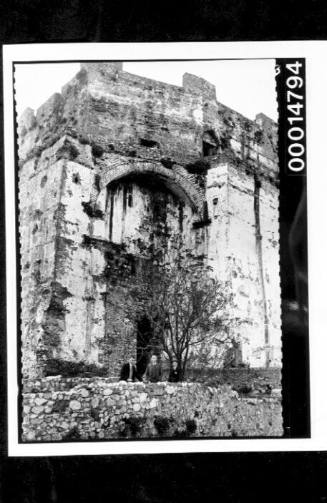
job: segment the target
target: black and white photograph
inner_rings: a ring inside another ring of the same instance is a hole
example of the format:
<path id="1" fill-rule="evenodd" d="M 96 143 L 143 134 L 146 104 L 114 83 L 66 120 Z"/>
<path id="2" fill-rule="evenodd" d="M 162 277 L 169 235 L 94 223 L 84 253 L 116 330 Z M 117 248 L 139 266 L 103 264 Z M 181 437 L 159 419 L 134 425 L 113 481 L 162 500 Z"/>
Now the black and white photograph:
<path id="1" fill-rule="evenodd" d="M 324 437 L 324 403 L 320 399 L 323 340 L 317 338 L 317 309 L 309 311 L 307 247 L 315 246 L 316 233 L 307 240 L 307 217 L 313 218 L 318 198 L 312 199 L 312 185 L 320 182 L 309 167 L 318 163 L 320 130 L 315 118 L 325 75 L 317 63 L 320 54 L 306 44 L 276 45 L 196 44 L 143 44 L 118 47 L 110 44 L 91 45 L 46 46 L 7 47 L 4 61 L 6 202 L 8 421 L 9 455 L 33 456 L 238 451 L 301 449 L 305 445 L 318 445 Z M 322 301 L 311 286 L 310 297 L 318 307 Z"/>
<path id="2" fill-rule="evenodd" d="M 5 2 L 1 8 L 0 159 L 0 228 L 2 232 L 0 298 L 1 345 L 0 358 L 0 500 L 5 503 L 134 501 L 140 503 L 219 501 L 233 502 L 326 501 L 327 403 L 327 355 L 325 286 L 327 281 L 326 185 L 327 48 L 326 25 L 327 6 L 318 0 L 303 5 L 295 2 L 200 1 L 187 4 L 104 2 L 104 0 Z"/>
<path id="3" fill-rule="evenodd" d="M 278 121 L 275 59 L 223 61 L 104 62 L 15 64 L 14 72 L 18 127 L 19 215 L 21 290 L 21 348 L 22 442 L 212 437 L 277 437 L 283 435 L 281 393 L 281 306 L 279 260 L 279 202 Z M 61 81 L 59 92 L 50 92 Z"/>

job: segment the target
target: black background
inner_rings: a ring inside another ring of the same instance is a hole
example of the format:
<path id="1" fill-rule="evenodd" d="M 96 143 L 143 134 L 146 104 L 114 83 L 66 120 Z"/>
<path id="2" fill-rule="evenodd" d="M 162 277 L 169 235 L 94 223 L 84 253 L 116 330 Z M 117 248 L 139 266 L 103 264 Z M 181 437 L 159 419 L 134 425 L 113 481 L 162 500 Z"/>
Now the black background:
<path id="1" fill-rule="evenodd" d="M 0 403 L 1 407 L 0 430 L 1 434 L 0 499 L 3 503 L 135 501 L 139 502 L 214 501 L 241 502 L 292 501 L 327 502 L 327 453 L 261 453 L 150 455 L 85 457 L 27 458 L 7 458 L 6 416 L 5 343 L 5 249 L 0 245 L 1 280 L 0 285 L 1 329 L 1 373 Z M 292 0 L 215 0 L 189 1 L 184 5 L 180 2 L 168 0 L 163 3 L 146 1 L 128 3 L 123 0 L 103 1 L 87 0 L 23 0 L 0 3 L 0 43 L 79 42 L 95 42 L 234 41 L 327 39 L 327 3 L 321 0 L 312 0 L 302 3 Z M 288 198 L 287 207 L 281 224 L 283 236 L 287 236 L 302 190 L 302 182 L 287 181 Z M 288 255 L 285 251 L 284 268 L 287 273 L 283 291 L 286 299 L 294 296 L 294 280 Z M 292 340 L 287 350 L 294 363 L 305 356 L 302 341 Z M 0 228 L 4 237 L 4 195 L 3 168 L 0 172 Z M 305 395 L 305 376 L 301 374 L 293 377 L 293 387 L 298 398 Z M 293 424 L 301 429 L 307 420 L 306 411 L 299 410 Z M 1 120 L 1 145 L 3 147 L 3 124 Z"/>

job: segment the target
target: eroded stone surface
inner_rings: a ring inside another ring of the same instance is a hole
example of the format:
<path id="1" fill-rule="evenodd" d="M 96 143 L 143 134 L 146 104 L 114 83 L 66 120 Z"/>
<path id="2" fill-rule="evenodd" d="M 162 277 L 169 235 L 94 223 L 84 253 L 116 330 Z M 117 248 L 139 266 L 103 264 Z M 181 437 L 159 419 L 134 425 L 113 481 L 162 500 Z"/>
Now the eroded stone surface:
<path id="1" fill-rule="evenodd" d="M 22 293 L 23 376 L 34 377 L 63 372 L 63 365 L 81 364 L 82 371 L 117 376 L 122 362 L 136 352 L 135 328 L 126 317 L 122 307 L 127 287 L 112 286 L 112 262 L 118 259 L 129 275 L 132 264 L 121 248 L 139 235 L 146 241 L 146 231 L 140 231 L 142 221 L 146 216 L 153 217 L 159 205 L 169 225 L 182 234 L 185 243 L 204 254 L 216 277 L 226 281 L 235 295 L 233 311 L 241 323 L 236 330 L 242 341 L 242 360 L 254 367 L 281 365 L 278 211 L 278 178 L 276 124 L 260 113 L 254 123 L 216 101 L 215 88 L 203 79 L 185 74 L 182 87 L 168 85 L 124 72 L 120 64 L 83 64 L 77 76 L 39 108 L 35 116 L 30 109 L 21 116 L 19 128 L 19 191 Z M 135 251 L 129 243 L 131 256 Z"/>

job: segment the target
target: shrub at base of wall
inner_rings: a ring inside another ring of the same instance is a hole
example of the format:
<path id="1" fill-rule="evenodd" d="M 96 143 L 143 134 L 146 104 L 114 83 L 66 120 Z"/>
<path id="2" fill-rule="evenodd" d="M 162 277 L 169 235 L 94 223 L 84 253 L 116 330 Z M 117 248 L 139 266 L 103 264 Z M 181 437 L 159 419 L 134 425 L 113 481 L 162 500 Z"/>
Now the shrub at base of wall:
<path id="1" fill-rule="evenodd" d="M 23 395 L 23 424 L 22 441 L 69 441 L 156 438 L 277 436 L 283 435 L 281 399 L 277 391 L 268 396 L 257 398 L 243 398 L 229 386 L 225 385 L 215 388 L 197 383 L 160 383 L 152 384 L 119 382 L 113 383 L 107 378 L 78 378 L 64 379 L 59 376 L 31 381 L 25 387 Z"/>
<path id="2" fill-rule="evenodd" d="M 188 375 L 189 380 L 200 382 L 207 385 L 217 387 L 225 384 L 229 385 L 235 390 L 242 395 L 268 395 L 274 390 L 281 389 L 282 373 L 281 368 L 276 367 L 266 368 L 234 367 L 236 368 L 214 369 L 207 368 L 201 369 L 194 368 L 189 370 Z"/>

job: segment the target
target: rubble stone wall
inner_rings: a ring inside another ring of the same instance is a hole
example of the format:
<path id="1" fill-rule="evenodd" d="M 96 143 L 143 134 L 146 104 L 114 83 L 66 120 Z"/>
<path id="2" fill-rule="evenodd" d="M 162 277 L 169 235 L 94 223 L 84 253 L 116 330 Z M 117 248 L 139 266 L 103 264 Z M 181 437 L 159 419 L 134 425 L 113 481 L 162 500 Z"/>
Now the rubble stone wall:
<path id="1" fill-rule="evenodd" d="M 64 379 L 57 377 L 27 382 L 23 396 L 23 407 L 24 415 L 22 441 L 93 440 L 108 440 L 124 438 L 158 438 L 221 437 L 282 436 L 282 418 L 280 397 L 242 398 L 227 385 L 215 388 L 195 383 L 162 383 L 152 384 L 119 382 L 113 384 L 109 379 L 87 378 Z"/>

